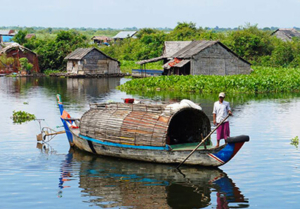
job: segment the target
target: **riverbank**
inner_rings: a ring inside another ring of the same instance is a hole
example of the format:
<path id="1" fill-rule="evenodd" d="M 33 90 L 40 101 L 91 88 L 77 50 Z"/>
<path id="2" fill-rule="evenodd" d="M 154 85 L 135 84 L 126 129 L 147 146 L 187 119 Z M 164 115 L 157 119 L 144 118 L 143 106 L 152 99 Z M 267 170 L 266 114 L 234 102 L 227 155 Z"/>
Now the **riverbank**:
<path id="1" fill-rule="evenodd" d="M 119 90 L 128 92 L 133 90 L 152 91 L 171 91 L 194 92 L 211 93 L 223 91 L 234 93 L 257 93 L 280 92 L 292 92 L 299 91 L 300 81 L 300 68 L 282 68 L 260 67 L 253 67 L 254 71 L 248 75 L 231 75 L 227 76 L 207 75 L 196 75 L 180 76 L 176 75 L 168 76 L 153 77 L 141 79 L 133 79 L 118 87 Z"/>

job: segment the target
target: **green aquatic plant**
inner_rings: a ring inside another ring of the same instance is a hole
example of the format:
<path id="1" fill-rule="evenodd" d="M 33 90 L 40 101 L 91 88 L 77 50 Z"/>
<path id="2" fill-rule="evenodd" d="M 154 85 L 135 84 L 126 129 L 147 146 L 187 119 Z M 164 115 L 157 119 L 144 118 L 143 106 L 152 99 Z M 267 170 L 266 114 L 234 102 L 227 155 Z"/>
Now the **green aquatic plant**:
<path id="1" fill-rule="evenodd" d="M 299 137 L 297 136 L 291 139 L 291 143 L 290 144 L 296 147 L 297 148 L 298 148 L 299 142 Z"/>
<path id="2" fill-rule="evenodd" d="M 48 69 L 44 71 L 44 74 L 48 76 L 52 74 L 61 73 L 63 72 L 59 70 L 54 70 Z"/>
<path id="3" fill-rule="evenodd" d="M 196 75 L 180 76 L 176 75 L 166 76 L 152 77 L 141 79 L 133 79 L 118 87 L 122 91 L 138 90 L 149 91 L 154 91 L 158 88 L 162 91 L 173 91 L 190 92 L 213 93 L 223 91 L 229 93 L 260 93 L 283 92 L 295 92 L 299 91 L 300 81 L 300 68 L 282 68 L 260 67 L 255 67 L 253 72 L 248 75 L 229 75 L 225 76 L 213 75 Z"/>
<path id="4" fill-rule="evenodd" d="M 33 114 L 28 113 L 24 111 L 13 111 L 13 116 L 12 118 L 14 123 L 20 124 L 22 123 L 36 119 L 35 115 Z"/>

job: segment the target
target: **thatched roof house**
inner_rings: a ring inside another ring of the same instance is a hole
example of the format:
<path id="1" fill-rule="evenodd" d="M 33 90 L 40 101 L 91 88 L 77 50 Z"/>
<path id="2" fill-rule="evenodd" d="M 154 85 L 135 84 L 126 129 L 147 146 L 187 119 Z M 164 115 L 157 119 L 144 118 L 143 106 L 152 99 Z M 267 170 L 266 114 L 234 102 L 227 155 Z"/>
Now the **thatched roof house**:
<path id="1" fill-rule="evenodd" d="M 115 74 L 119 74 L 120 72 L 120 65 L 119 61 L 113 58 L 112 58 L 105 54 L 101 51 L 96 48 L 79 48 L 74 51 L 65 57 L 65 60 L 67 60 L 67 72 L 75 74 L 84 75 L 88 75 Z"/>
<path id="2" fill-rule="evenodd" d="M 295 37 L 296 37 L 300 38 L 300 34 L 296 29 L 292 28 L 288 29 L 278 29 L 271 34 L 284 41 L 290 41 Z"/>
<path id="3" fill-rule="evenodd" d="M 193 75 L 221 75 L 244 74 L 249 74 L 251 71 L 251 64 L 242 58 L 240 57 L 219 41 L 209 41 L 204 40 L 198 41 L 183 42 L 180 44 L 177 42 L 170 43 L 165 43 L 164 54 L 160 57 L 155 58 L 138 62 L 136 63 L 142 65 L 147 63 L 154 62 L 161 60 L 164 60 L 164 74 Z"/>

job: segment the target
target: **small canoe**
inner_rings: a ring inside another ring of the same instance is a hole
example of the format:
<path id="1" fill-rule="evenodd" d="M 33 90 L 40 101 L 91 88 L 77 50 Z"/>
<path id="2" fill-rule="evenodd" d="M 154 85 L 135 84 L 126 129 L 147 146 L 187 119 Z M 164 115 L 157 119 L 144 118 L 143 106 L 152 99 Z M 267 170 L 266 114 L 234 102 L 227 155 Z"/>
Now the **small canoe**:
<path id="1" fill-rule="evenodd" d="M 181 163 L 190 153 L 211 131 L 210 120 L 200 107 L 189 101 L 180 106 L 163 104 L 162 105 L 146 104 L 112 103 L 90 104 L 91 108 L 83 114 L 80 119 L 74 119 L 65 111 L 59 95 L 57 95 L 61 117 L 70 145 L 91 153 L 102 155 L 134 160 L 159 163 L 176 164 Z M 249 136 L 241 135 L 242 136 L 231 137 L 227 139 L 225 144 L 215 149 L 210 140 L 206 140 L 184 164 L 195 165 L 217 167 L 223 165 L 231 160 L 241 148 L 245 142 L 249 141 Z"/>

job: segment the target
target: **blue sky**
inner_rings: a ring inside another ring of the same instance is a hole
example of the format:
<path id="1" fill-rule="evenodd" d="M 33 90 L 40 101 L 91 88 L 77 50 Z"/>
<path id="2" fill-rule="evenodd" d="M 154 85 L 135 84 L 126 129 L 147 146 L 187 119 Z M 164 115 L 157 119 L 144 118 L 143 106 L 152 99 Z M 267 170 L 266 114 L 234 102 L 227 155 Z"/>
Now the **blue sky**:
<path id="1" fill-rule="evenodd" d="M 244 25 L 246 23 L 257 24 L 260 28 L 273 26 L 282 27 L 300 27 L 300 0 L 253 0 L 249 1 L 241 0 L 154 0 L 147 1 L 139 0 L 43 0 L 12 0 L 8 1 L 0 0 L 1 5 L 6 7 L 2 7 L 0 13 L 0 26 L 20 26 L 65 27 L 74 28 L 72 27 L 115 28 L 136 27 L 140 28 L 147 27 L 168 27 L 172 28 L 176 26 L 177 22 L 192 22 L 196 23 L 197 27 L 236 27 Z"/>

